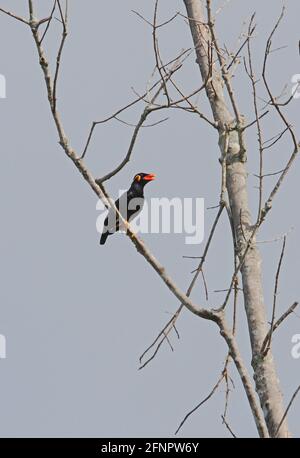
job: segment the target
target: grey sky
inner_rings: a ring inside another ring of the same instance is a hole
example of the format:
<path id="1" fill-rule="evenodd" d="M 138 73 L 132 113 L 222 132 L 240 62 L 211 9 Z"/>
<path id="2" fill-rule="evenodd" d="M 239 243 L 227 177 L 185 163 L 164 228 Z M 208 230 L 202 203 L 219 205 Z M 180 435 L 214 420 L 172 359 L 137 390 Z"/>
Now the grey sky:
<path id="1" fill-rule="evenodd" d="M 124 235 L 111 237 L 102 248 L 95 227 L 97 217 L 95 196 L 60 148 L 50 114 L 43 80 L 30 31 L 26 26 L 0 14 L 1 72 L 7 80 L 7 99 L 0 99 L 2 164 L 0 170 L 1 252 L 0 331 L 7 339 L 7 358 L 0 361 L 0 436 L 125 436 L 172 436 L 183 416 L 208 393 L 219 376 L 227 352 L 215 326 L 184 312 L 178 324 L 180 341 L 172 334 L 173 353 L 167 345 L 147 368 L 138 372 L 138 358 L 179 304 Z M 154 66 L 151 29 L 130 10 L 137 10 L 150 19 L 154 2 L 137 0 L 101 2 L 72 0 L 70 4 L 70 32 L 63 57 L 58 96 L 60 110 L 67 133 L 74 148 L 82 150 L 92 120 L 101 119 L 134 98 L 131 86 L 143 92 Z M 146 196 L 187 197 L 204 197 L 207 207 L 218 203 L 220 171 L 216 133 L 194 115 L 175 111 L 152 116 L 153 121 L 169 116 L 169 121 L 156 127 L 142 130 L 131 162 L 106 185 L 114 197 L 120 189 L 127 189 L 136 171 L 156 172 L 158 179 L 146 188 Z M 294 228 L 288 237 L 286 256 L 281 276 L 278 314 L 299 298 L 299 261 L 298 160 L 296 162 L 259 237 L 260 240 L 271 239 Z M 221 43 L 235 51 L 243 23 L 256 10 L 257 36 L 253 44 L 256 69 L 259 77 L 266 38 L 281 10 L 282 1 L 271 2 L 231 0 L 216 18 Z M 292 74 L 300 73 L 298 49 L 299 29 L 299 3 L 291 0 L 286 2 L 287 12 L 274 41 L 274 47 L 289 46 L 271 55 L 268 80 L 278 94 L 286 83 L 290 95 Z M 183 255 L 201 256 L 204 246 L 184 245 L 184 235 L 146 234 L 143 239 L 183 290 L 188 286 L 195 262 L 182 259 Z M 87 156 L 87 163 L 95 176 L 104 175 L 124 157 L 133 129 L 112 121 L 98 128 Z M 206 273 L 210 294 L 208 306 L 220 306 L 223 296 L 212 291 L 227 288 L 232 272 L 232 248 L 228 224 L 225 217 L 218 229 L 206 266 Z M 274 337 L 274 351 L 286 403 L 299 383 L 300 361 L 291 358 L 292 336 L 300 332 L 300 317 L 293 315 Z M 229 436 L 220 419 L 224 402 L 224 387 L 187 422 L 179 435 L 188 437 Z M 236 373 L 231 367 L 236 388 L 230 395 L 229 422 L 238 436 L 254 436 L 256 431 L 247 401 Z M 160 33 L 162 55 L 166 61 L 191 45 L 190 31 L 181 17 Z M 280 242 L 262 244 L 265 296 L 270 317 L 275 272 L 281 247 Z M 266 154 L 266 173 L 283 169 L 291 150 L 288 137 Z M 253 118 L 251 90 L 241 66 L 234 81 L 243 112 L 250 122 Z M 200 86 L 199 71 L 192 55 L 178 78 L 181 87 L 190 92 Z M 249 342 L 241 298 L 238 316 L 238 339 L 244 355 L 249 360 Z M 258 157 L 256 131 L 248 130 L 249 173 L 257 173 Z M 160 14 L 161 21 L 184 9 L 182 0 L 161 1 Z M 46 43 L 49 55 L 54 58 L 60 32 L 59 23 L 54 21 Z M 265 140 L 278 133 L 282 128 L 276 116 L 264 120 Z M 0 6 L 27 16 L 26 1 L 0 0 Z M 292 434 L 299 436 L 299 397 L 289 414 Z M 299 99 L 293 101 L 288 110 L 290 123 L 299 121 Z M 249 178 L 252 209 L 257 209 L 256 177 Z M 37 1 L 40 18 L 48 14 L 53 1 Z M 192 294 L 197 303 L 205 303 L 203 286 L 200 281 Z M 134 108 L 123 117 L 135 124 L 143 105 Z M 205 212 L 206 236 L 216 211 Z M 200 107 L 211 116 L 204 97 Z M 275 181 L 271 178 L 266 184 L 266 193 Z"/>

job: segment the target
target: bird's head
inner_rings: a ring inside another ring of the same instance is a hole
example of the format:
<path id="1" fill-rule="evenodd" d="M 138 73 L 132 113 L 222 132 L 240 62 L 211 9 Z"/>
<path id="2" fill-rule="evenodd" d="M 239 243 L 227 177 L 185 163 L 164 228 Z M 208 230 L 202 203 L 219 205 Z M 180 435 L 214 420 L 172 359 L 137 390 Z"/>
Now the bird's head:
<path id="1" fill-rule="evenodd" d="M 133 184 L 138 187 L 142 187 L 143 188 L 146 184 L 155 179 L 155 174 L 150 173 L 139 173 L 135 175 L 133 180 Z"/>

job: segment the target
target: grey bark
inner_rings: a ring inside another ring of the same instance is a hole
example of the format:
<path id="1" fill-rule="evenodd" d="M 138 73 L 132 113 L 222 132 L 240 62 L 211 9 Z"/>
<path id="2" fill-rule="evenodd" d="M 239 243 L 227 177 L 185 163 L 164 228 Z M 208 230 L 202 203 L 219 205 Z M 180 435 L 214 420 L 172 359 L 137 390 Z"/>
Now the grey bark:
<path id="1" fill-rule="evenodd" d="M 208 49 L 211 42 L 211 32 L 207 25 L 201 0 L 184 0 L 190 27 L 196 52 L 197 62 L 199 66 L 203 81 L 207 81 L 206 90 L 215 121 L 219 124 L 219 145 L 222 157 L 226 156 L 226 182 L 228 197 L 236 236 L 237 254 L 241 260 L 247 244 L 245 239 L 251 235 L 253 228 L 248 202 L 246 157 L 244 144 L 239 123 L 240 119 L 236 107 L 233 106 L 235 114 L 233 117 L 225 101 L 221 71 L 210 65 L 209 53 Z M 261 266 L 262 262 L 260 254 L 253 237 L 252 244 L 245 257 L 241 270 L 245 309 L 247 317 L 252 353 L 252 364 L 256 389 L 269 432 L 270 436 L 274 437 L 284 414 L 283 400 L 272 354 L 270 350 L 265 358 L 261 356 L 261 348 L 268 331 L 268 326 L 263 293 Z M 283 421 L 277 437 L 289 437 L 287 421 Z"/>

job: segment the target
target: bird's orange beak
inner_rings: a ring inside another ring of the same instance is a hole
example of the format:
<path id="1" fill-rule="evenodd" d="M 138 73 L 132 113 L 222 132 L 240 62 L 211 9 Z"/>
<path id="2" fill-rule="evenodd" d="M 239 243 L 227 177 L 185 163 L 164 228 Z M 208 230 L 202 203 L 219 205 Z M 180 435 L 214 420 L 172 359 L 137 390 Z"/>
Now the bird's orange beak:
<path id="1" fill-rule="evenodd" d="M 145 176 L 144 175 L 143 180 L 150 181 L 154 180 L 156 177 L 156 175 L 154 174 L 149 174 Z"/>

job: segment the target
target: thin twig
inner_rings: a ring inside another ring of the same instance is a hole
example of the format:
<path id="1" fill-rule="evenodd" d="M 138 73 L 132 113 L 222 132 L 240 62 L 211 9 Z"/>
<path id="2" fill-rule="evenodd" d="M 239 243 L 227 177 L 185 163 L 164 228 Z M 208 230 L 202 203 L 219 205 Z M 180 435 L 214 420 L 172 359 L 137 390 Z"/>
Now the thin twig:
<path id="1" fill-rule="evenodd" d="M 251 122 L 243 127 L 242 126 L 242 130 L 244 130 L 244 131 L 249 128 L 252 127 L 252 126 L 257 124 L 257 119 L 255 119 L 255 120 Z M 269 110 L 268 110 L 264 112 L 258 117 L 259 120 L 266 116 L 269 112 Z"/>
<path id="2" fill-rule="evenodd" d="M 268 177 L 275 176 L 281 174 L 284 170 L 283 168 L 282 170 L 275 172 L 269 173 L 265 173 L 261 176 L 264 177 Z M 260 178 L 260 175 L 254 174 L 252 175 L 256 177 L 256 178 Z"/>
<path id="3" fill-rule="evenodd" d="M 140 363 L 141 363 L 146 354 L 155 346 L 162 336 L 161 342 L 157 345 L 154 355 L 150 356 L 143 364 L 141 368 L 145 367 L 149 362 L 153 360 L 153 357 L 157 354 L 158 350 L 161 346 L 165 338 L 165 333 L 169 334 L 173 328 L 178 318 L 183 307 L 183 304 L 181 304 L 172 317 L 163 328 L 155 339 L 145 350 L 142 354 L 139 359 Z M 195 271 L 195 274 L 185 294 L 189 297 L 193 289 L 199 275 L 202 269 L 217 226 L 221 215 L 225 205 L 221 205 L 211 228 L 209 236 L 202 256 L 198 267 Z"/>
<path id="4" fill-rule="evenodd" d="M 288 405 L 280 422 L 275 433 L 275 437 L 277 437 L 281 427 L 292 405 L 296 397 L 300 391 L 300 384 L 294 393 Z"/>
<path id="5" fill-rule="evenodd" d="M 271 325 L 270 329 L 269 338 L 266 343 L 265 348 L 263 346 L 261 351 L 264 357 L 265 357 L 270 349 L 271 345 L 272 336 L 274 331 L 275 318 L 278 289 L 279 278 L 283 259 L 285 251 L 286 243 L 286 237 L 285 235 L 283 242 L 282 248 L 278 264 L 275 279 L 275 281 L 273 297 L 273 303 L 272 314 Z"/>
<path id="6" fill-rule="evenodd" d="M 264 180 L 263 171 L 263 154 L 264 150 L 263 143 L 263 136 L 260 122 L 258 106 L 257 93 L 256 86 L 257 82 L 255 78 L 253 65 L 252 60 L 252 52 L 250 40 L 249 39 L 247 43 L 248 59 L 249 71 L 247 71 L 247 66 L 246 69 L 247 73 L 250 79 L 252 87 L 253 103 L 255 115 L 257 130 L 258 141 L 259 151 L 259 195 L 258 202 L 257 221 L 258 223 L 261 214 L 263 195 L 263 178 Z M 248 35 L 250 35 L 252 28 L 252 23 L 254 19 L 254 15 L 252 15 L 248 28 Z"/>
<path id="7" fill-rule="evenodd" d="M 287 126 L 280 134 L 278 134 L 274 137 L 273 138 L 268 140 L 264 142 L 264 144 L 269 143 L 271 141 L 273 142 L 268 145 L 269 146 L 264 146 L 263 149 L 266 150 L 274 146 L 284 135 L 288 130 Z M 272 141 L 273 139 L 274 141 Z M 275 137 L 275 140 L 274 139 Z"/>
<path id="8" fill-rule="evenodd" d="M 281 186 L 299 151 L 299 146 L 297 142 L 295 134 L 293 130 L 283 114 L 276 101 L 271 91 L 267 78 L 266 74 L 268 57 L 270 53 L 270 50 L 273 36 L 278 28 L 280 23 L 283 18 L 285 10 L 285 7 L 283 7 L 279 18 L 270 34 L 266 44 L 262 75 L 265 87 L 271 100 L 273 105 L 279 116 L 285 125 L 289 132 L 292 140 L 293 146 L 293 151 L 287 163 L 287 164 L 275 185 L 268 198 L 261 213 L 261 221 L 263 221 L 270 210 L 272 208 L 273 200 L 278 191 Z"/>
<path id="9" fill-rule="evenodd" d="M 212 397 L 220 385 L 224 378 L 225 377 L 224 370 L 223 370 L 218 380 L 208 395 L 198 404 L 190 411 L 188 412 L 180 423 L 178 427 L 175 432 L 175 435 L 178 435 L 177 434 L 183 426 L 189 417 L 196 411 Z"/>
<path id="10" fill-rule="evenodd" d="M 140 95 L 134 100 L 104 119 L 99 121 L 94 121 L 92 124 L 88 134 L 87 140 L 80 158 L 83 159 L 87 152 L 89 146 L 95 129 L 97 125 L 105 123 L 113 119 L 121 113 L 129 108 L 130 108 L 145 98 L 148 94 L 150 92 L 158 86 L 160 87 L 152 99 L 152 106 L 164 86 L 163 85 L 161 79 L 160 79 L 151 86 L 144 94 Z M 174 73 L 180 69 L 181 65 L 180 60 L 189 50 L 184 50 L 174 59 L 170 60 L 167 65 L 174 64 L 168 72 L 168 78 Z M 163 108 L 165 108 L 161 106 L 156 107 L 152 107 L 152 111 Z M 123 160 L 121 169 L 129 161 Z M 146 109 L 149 110 L 149 103 L 148 101 L 147 104 Z M 128 152 L 125 158 L 127 158 Z"/>
<path id="11" fill-rule="evenodd" d="M 21 22 L 27 25 L 29 25 L 29 22 L 25 19 L 6 10 L 2 8 L 0 8 L 0 12 L 1 12 Z"/>
<path id="12" fill-rule="evenodd" d="M 140 126 L 143 128 L 149 128 L 154 127 L 167 121 L 169 118 L 167 117 L 153 123 Z M 137 125 L 130 123 L 121 119 L 116 116 L 114 119 L 120 123 L 121 123 L 127 126 L 136 128 L 137 126 Z"/>
<path id="13" fill-rule="evenodd" d="M 56 107 L 56 100 L 57 84 L 60 67 L 61 61 L 61 57 L 67 36 L 68 32 L 67 28 L 68 14 L 68 0 L 65 0 L 65 12 L 63 15 L 62 8 L 60 2 L 60 0 L 57 0 L 57 4 L 59 9 L 61 19 L 63 28 L 61 40 L 56 59 L 56 66 L 53 84 L 53 108 L 55 111 Z"/>
<path id="14" fill-rule="evenodd" d="M 47 33 L 50 26 L 51 20 L 52 22 L 53 15 L 55 11 L 57 0 L 54 0 L 54 2 L 50 15 L 48 19 L 47 25 L 42 36 L 40 40 L 40 43 L 41 45 Z"/>
<path id="15" fill-rule="evenodd" d="M 156 67 L 158 71 L 163 84 L 164 94 L 166 96 L 167 100 L 167 104 L 169 105 L 171 101 L 168 92 L 166 83 L 163 72 L 162 71 L 160 63 L 160 54 L 158 40 L 156 30 L 157 32 L 157 16 L 159 0 L 155 0 L 154 10 L 153 25 L 152 29 L 153 45 L 154 53 L 155 57 Z"/>
<path id="16" fill-rule="evenodd" d="M 233 438 L 237 438 L 237 437 L 232 430 L 228 423 L 223 415 L 221 415 L 222 420 L 228 430 L 232 436 Z"/>
<path id="17" fill-rule="evenodd" d="M 269 331 L 264 340 L 261 352 L 265 348 L 270 339 L 271 336 L 275 331 L 281 324 L 290 314 L 294 312 L 294 310 L 298 307 L 299 303 L 298 302 L 294 302 L 287 310 L 287 311 L 283 313 L 279 319 L 273 324 L 273 329 L 271 333 L 271 328 Z"/>

